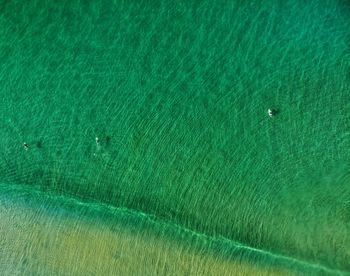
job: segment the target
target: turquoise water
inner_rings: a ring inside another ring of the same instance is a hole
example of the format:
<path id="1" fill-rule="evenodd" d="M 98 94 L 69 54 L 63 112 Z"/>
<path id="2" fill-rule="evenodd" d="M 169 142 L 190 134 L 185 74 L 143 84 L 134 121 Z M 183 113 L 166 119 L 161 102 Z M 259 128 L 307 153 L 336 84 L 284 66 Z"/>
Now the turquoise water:
<path id="1" fill-rule="evenodd" d="M 93 201 L 145 213 L 161 220 L 214 238 L 221 237 L 250 247 L 344 272 L 350 272 L 350 126 L 350 31 L 349 24 L 350 6 L 348 1 L 250 1 L 139 1 L 39 1 L 6 1 L 0 5 L 0 77 L 1 145 L 0 174 L 2 183 L 23 185 L 89 202 Z M 267 108 L 275 108 L 279 112 L 271 119 L 267 114 Z M 24 141 L 29 145 L 28 151 L 23 148 Z"/>

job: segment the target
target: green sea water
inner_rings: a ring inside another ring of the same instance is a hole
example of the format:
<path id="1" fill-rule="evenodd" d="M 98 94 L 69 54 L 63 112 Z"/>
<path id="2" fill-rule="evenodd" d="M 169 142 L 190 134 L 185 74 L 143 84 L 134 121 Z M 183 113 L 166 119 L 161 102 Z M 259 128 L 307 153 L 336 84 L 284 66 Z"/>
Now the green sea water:
<path id="1" fill-rule="evenodd" d="M 350 273 L 350 26 L 350 2 L 345 0 L 279 1 L 275 0 L 259 1 L 169 1 L 165 0 L 117 1 L 57 1 L 51 0 L 17 1 L 0 1 L 0 103 L 1 121 L 0 168 L 1 192 L 23 186 L 34 192 L 54 193 L 63 197 L 61 204 L 70 197 L 87 204 L 102 204 L 144 214 L 167 225 L 176 225 L 175 232 L 187 231 L 215 239 L 222 239 L 277 256 L 282 256 L 330 271 Z M 270 119 L 267 108 L 277 109 L 277 115 Z M 29 206 L 40 206 L 40 200 L 25 202 Z M 221 251 L 231 246 L 221 242 Z M 8 192 L 8 200 L 19 198 Z M 23 142 L 28 144 L 28 151 L 23 148 Z M 68 201 L 66 209 L 74 209 Z M 240 257 L 229 255 L 232 260 Z M 170 238 L 162 234 L 161 239 Z"/>

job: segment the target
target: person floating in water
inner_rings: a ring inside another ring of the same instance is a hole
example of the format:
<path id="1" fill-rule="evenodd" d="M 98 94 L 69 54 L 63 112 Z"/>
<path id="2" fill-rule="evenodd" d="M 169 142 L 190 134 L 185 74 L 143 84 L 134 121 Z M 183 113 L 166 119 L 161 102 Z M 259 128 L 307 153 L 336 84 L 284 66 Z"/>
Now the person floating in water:
<path id="1" fill-rule="evenodd" d="M 93 156 L 97 156 L 97 154 L 101 151 L 101 147 L 99 137 L 96 136 L 95 138 L 96 148 L 96 152 L 93 153 Z"/>
<path id="2" fill-rule="evenodd" d="M 268 109 L 268 114 L 270 117 L 274 117 L 277 113 L 277 111 L 273 109 Z"/>
<path id="3" fill-rule="evenodd" d="M 29 147 L 27 143 L 25 141 L 23 144 L 24 149 L 27 150 L 29 149 Z"/>

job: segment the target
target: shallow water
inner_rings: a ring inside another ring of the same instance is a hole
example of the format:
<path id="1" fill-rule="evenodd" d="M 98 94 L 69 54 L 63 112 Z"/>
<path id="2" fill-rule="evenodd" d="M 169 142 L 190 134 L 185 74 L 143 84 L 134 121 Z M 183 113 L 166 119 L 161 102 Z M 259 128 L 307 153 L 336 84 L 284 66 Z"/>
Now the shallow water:
<path id="1" fill-rule="evenodd" d="M 0 184 L 1 197 L 0 218 L 4 227 L 0 227 L 1 241 L 0 263 L 3 275 L 164 275 L 337 275 L 341 272 L 290 257 L 256 249 L 221 237 L 213 237 L 186 229 L 169 221 L 165 222 L 144 213 L 94 202 L 82 202 L 76 199 L 36 190 L 28 186 Z"/>
<path id="2" fill-rule="evenodd" d="M 88 4 L 78 1 L 31 1 L 27 3 L 10 1 L 0 5 L 0 64 L 1 121 L 0 174 L 1 182 L 7 185 L 27 185 L 30 189 L 59 194 L 82 202 L 103 204 L 144 213 L 153 218 L 215 239 L 221 237 L 254 249 L 294 259 L 330 270 L 350 271 L 350 151 L 349 103 L 350 97 L 350 4 L 346 1 L 262 1 L 252 1 L 176 1 L 101 1 Z M 277 109 L 277 115 L 270 119 L 267 108 Z M 52 224 L 60 223 L 61 217 L 52 215 Z M 39 213 L 46 209 L 35 203 L 33 208 Z M 166 235 L 159 235 L 159 242 L 166 240 Z M 22 146 L 25 141 L 30 148 L 26 151 Z M 238 256 L 229 256 L 233 263 Z M 136 232 L 143 233 L 140 226 Z M 254 264 L 254 255 L 249 262 Z"/>

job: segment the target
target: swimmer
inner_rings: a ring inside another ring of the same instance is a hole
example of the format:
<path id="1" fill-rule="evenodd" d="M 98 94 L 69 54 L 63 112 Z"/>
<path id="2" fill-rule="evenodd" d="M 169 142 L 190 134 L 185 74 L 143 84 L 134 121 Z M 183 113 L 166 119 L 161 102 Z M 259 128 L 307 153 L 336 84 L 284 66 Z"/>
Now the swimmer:
<path id="1" fill-rule="evenodd" d="M 276 110 L 272 109 L 268 109 L 268 114 L 271 118 L 272 117 L 276 115 Z"/>
<path id="2" fill-rule="evenodd" d="M 102 151 L 101 150 L 101 147 L 99 137 L 95 137 L 96 147 L 96 152 L 93 153 L 93 156 L 97 156 L 98 152 Z"/>
<path id="3" fill-rule="evenodd" d="M 27 143 L 25 141 L 23 144 L 24 149 L 27 150 L 29 149 L 29 147 Z"/>

